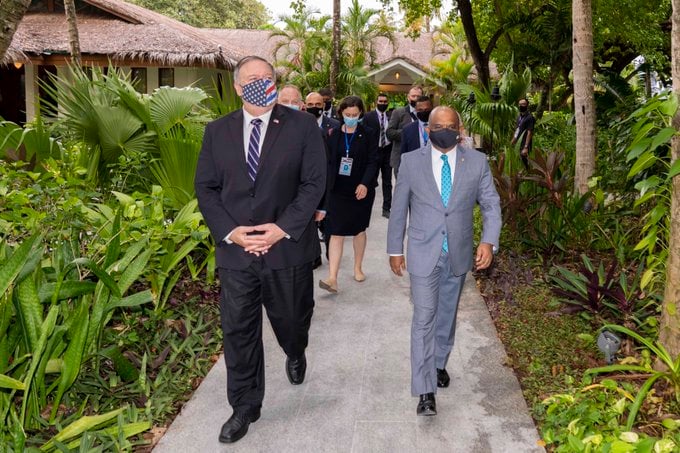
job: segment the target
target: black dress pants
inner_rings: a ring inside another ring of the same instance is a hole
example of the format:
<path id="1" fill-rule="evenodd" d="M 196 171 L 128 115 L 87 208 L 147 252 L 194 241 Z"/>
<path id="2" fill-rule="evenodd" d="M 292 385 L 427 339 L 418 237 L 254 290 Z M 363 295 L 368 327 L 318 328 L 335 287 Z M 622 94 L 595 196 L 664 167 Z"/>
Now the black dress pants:
<path id="1" fill-rule="evenodd" d="M 379 148 L 379 154 L 380 158 L 379 163 L 379 171 L 381 178 L 382 186 L 383 202 L 382 209 L 385 211 L 390 211 L 391 207 L 392 193 L 392 168 L 390 162 L 392 144 L 385 147 Z"/>
<path id="2" fill-rule="evenodd" d="M 224 336 L 224 349 L 227 372 L 227 393 L 229 403 L 235 411 L 250 413 L 261 407 L 265 389 L 264 357 L 262 335 L 262 306 L 264 306 L 278 342 L 286 354 L 294 359 L 302 356 L 308 343 L 308 333 L 314 308 L 312 263 L 276 270 L 269 269 L 260 257 L 244 270 L 219 269 L 221 285 L 221 324 Z"/>

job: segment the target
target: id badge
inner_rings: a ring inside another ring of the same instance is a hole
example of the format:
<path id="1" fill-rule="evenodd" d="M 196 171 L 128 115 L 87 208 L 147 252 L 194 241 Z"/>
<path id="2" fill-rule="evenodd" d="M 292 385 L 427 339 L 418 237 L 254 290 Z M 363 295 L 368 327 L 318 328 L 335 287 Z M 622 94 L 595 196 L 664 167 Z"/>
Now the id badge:
<path id="1" fill-rule="evenodd" d="M 353 158 L 346 157 L 342 157 L 339 170 L 339 174 L 345 176 L 350 176 L 351 174 L 352 166 L 353 162 Z"/>

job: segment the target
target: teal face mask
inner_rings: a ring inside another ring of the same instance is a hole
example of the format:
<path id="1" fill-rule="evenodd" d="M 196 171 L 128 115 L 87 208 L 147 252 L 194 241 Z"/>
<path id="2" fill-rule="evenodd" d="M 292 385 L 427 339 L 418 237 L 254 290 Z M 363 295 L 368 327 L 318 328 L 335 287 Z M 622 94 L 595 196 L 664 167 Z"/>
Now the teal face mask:
<path id="1" fill-rule="evenodd" d="M 347 127 L 352 128 L 357 126 L 359 122 L 359 118 L 357 117 L 343 117 L 343 119 L 344 123 Z"/>
<path id="2" fill-rule="evenodd" d="M 283 106 L 290 108 L 294 110 L 300 110 L 300 106 L 296 104 L 285 104 L 285 103 L 281 105 L 285 105 Z"/>

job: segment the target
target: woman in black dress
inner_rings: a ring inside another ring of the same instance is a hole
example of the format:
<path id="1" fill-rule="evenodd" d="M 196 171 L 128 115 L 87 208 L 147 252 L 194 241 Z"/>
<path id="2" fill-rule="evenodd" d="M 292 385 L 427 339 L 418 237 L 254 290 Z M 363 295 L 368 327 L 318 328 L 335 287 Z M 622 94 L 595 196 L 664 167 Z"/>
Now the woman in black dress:
<path id="1" fill-rule="evenodd" d="M 363 100 L 356 96 L 348 96 L 342 100 L 336 111 L 343 125 L 338 129 L 334 129 L 328 138 L 329 158 L 328 178 L 329 177 L 328 209 L 326 219 L 326 234 L 330 235 L 329 250 L 329 276 L 318 283 L 321 288 L 333 293 L 338 292 L 337 279 L 343 251 L 344 236 L 353 236 L 354 260 L 354 279 L 362 283 L 366 278 L 361 268 L 367 240 L 366 230 L 369 225 L 372 206 L 374 201 L 377 171 L 379 158 L 378 153 L 378 132 L 364 126 L 358 121 L 364 112 Z"/>

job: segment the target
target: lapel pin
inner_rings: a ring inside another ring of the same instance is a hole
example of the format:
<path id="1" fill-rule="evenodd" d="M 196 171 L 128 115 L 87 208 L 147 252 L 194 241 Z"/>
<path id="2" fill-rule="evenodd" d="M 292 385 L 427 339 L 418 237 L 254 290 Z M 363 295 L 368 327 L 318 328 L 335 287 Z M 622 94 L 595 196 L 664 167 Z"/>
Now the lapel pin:
<path id="1" fill-rule="evenodd" d="M 279 122 L 279 120 L 275 118 L 274 120 L 273 118 L 273 123 L 278 124 Z"/>

